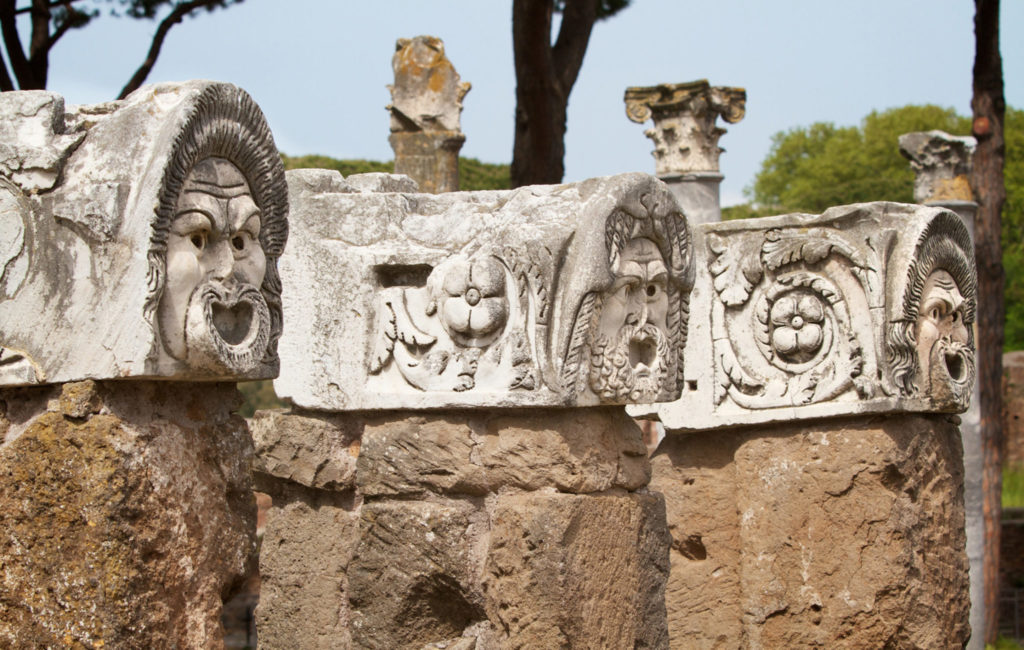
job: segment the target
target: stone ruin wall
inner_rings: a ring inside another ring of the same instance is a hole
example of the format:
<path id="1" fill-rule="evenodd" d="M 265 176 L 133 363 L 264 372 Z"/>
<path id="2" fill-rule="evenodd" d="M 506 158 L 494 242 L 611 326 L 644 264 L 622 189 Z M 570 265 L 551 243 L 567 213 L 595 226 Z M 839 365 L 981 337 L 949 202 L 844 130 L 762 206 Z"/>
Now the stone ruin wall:
<path id="1" fill-rule="evenodd" d="M 2 264 L 2 466 L 0 638 L 14 645 L 77 643 L 84 647 L 220 647 L 220 606 L 255 560 L 253 484 L 274 497 L 259 560 L 264 589 L 257 615 L 261 647 L 739 647 L 963 645 L 969 633 L 961 450 L 957 419 L 973 389 L 974 273 L 967 231 L 955 215 L 943 209 L 876 203 L 758 221 L 690 227 L 667 186 L 642 173 L 504 192 L 424 195 L 405 177 L 305 170 L 284 175 L 259 111 L 229 112 L 247 100 L 226 84 L 145 87 L 123 103 L 66 110 L 53 94 L 28 95 L 11 115 L 35 117 L 52 130 L 50 141 L 23 143 L 20 168 L 4 170 L 4 235 L 17 244 Z M 291 410 L 257 413 L 248 436 L 231 381 L 275 376 L 277 392 L 292 399 Z M 45 287 L 60 297 L 78 348 L 47 347 Z M 94 273 L 67 273 L 73 263 L 34 264 L 54 254 L 40 228 L 55 226 Z M 670 432 L 650 460 L 631 414 L 660 417 Z M 228 275 L 187 275 L 181 269 L 206 269 L 205 250 L 231 252 Z M 246 138 L 224 139 L 202 125 L 225 112 Z M 125 123 L 133 126 L 140 159 L 118 155 Z M 102 329 L 97 305 L 128 319 L 129 326 Z M 47 189 L 35 168 L 64 170 Z M 81 287 L 94 302 L 77 308 Z M 121 269 L 116 286 L 104 273 Z"/>

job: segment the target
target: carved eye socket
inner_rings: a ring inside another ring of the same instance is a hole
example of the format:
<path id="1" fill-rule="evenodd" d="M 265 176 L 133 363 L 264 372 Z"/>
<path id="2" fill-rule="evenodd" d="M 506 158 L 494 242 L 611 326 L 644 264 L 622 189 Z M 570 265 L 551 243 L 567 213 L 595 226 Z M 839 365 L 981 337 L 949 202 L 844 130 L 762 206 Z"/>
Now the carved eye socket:
<path id="1" fill-rule="evenodd" d="M 203 250 L 205 247 L 207 238 L 206 233 L 201 231 L 197 231 L 190 235 L 190 240 L 194 247 L 198 250 Z"/>
<path id="2" fill-rule="evenodd" d="M 940 308 L 934 306 L 929 313 L 929 317 L 934 320 L 940 320 L 941 316 Z"/>
<path id="3" fill-rule="evenodd" d="M 957 312 L 953 312 L 952 317 L 953 322 L 955 323 L 959 321 L 961 316 L 960 311 L 955 311 Z"/>
<path id="4" fill-rule="evenodd" d="M 645 294 L 646 292 L 647 297 L 652 298 L 656 296 L 659 292 L 659 287 L 654 284 L 648 284 L 645 289 Z"/>
<path id="5" fill-rule="evenodd" d="M 240 234 L 234 236 L 231 241 L 233 248 L 238 251 L 242 251 L 245 249 L 246 245 L 245 237 Z"/>

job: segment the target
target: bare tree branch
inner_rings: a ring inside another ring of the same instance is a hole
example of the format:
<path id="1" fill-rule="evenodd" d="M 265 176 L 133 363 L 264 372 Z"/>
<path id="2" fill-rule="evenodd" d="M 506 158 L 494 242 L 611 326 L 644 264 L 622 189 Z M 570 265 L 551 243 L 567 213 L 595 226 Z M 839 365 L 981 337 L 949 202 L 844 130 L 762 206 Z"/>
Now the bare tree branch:
<path id="1" fill-rule="evenodd" d="M 594 24 L 597 19 L 598 2 L 594 0 L 566 0 L 557 40 L 552 50 L 555 69 L 558 76 L 561 88 L 567 97 L 575 83 L 582 65 Z"/>
<path id="2" fill-rule="evenodd" d="M 2 58 L 0 58 L 0 92 L 11 91 L 15 90 L 15 87 L 4 62 Z"/>
<path id="3" fill-rule="evenodd" d="M 64 5 L 68 5 L 75 2 L 80 2 L 83 0 L 50 0 L 47 4 L 48 8 L 52 8 Z M 16 15 L 32 12 L 35 7 L 34 4 L 14 10 Z"/>
<path id="4" fill-rule="evenodd" d="M 177 5 L 167 17 L 162 20 L 154 36 L 146 58 L 119 94 L 118 99 L 122 99 L 135 90 L 139 88 L 148 76 L 156 62 L 163 43 L 170 29 L 195 9 L 219 4 L 221 0 L 193 0 Z"/>
<path id="5" fill-rule="evenodd" d="M 64 21 L 60 23 L 56 30 L 50 35 L 46 43 L 45 48 L 47 53 L 65 33 L 76 26 L 75 22 L 70 17 L 70 15 L 73 10 L 68 0 L 61 4 L 63 4 L 68 12 L 68 16 Z"/>
<path id="6" fill-rule="evenodd" d="M 29 63 L 32 69 L 34 79 L 41 89 L 46 87 L 48 68 L 48 43 L 50 39 L 50 30 L 51 11 L 46 0 L 33 0 L 33 10 L 31 14 L 31 37 L 29 51 Z"/>
<path id="7" fill-rule="evenodd" d="M 15 0 L 0 0 L 0 31 L 3 35 L 4 45 L 14 74 L 21 89 L 42 89 L 40 85 L 36 84 L 31 67 L 27 59 L 17 30 L 15 12 Z"/>

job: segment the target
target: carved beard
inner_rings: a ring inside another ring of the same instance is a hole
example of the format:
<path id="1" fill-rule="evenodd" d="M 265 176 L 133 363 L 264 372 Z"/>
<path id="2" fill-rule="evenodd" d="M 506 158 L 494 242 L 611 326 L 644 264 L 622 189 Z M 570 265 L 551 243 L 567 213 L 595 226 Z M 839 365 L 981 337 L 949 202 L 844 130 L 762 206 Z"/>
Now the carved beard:
<path id="1" fill-rule="evenodd" d="M 929 377 L 930 395 L 938 407 L 953 407 L 966 410 L 972 396 L 976 370 L 973 350 L 965 344 L 940 339 L 931 347 L 929 363 Z"/>
<path id="2" fill-rule="evenodd" d="M 605 335 L 598 335 L 591 347 L 590 388 L 604 402 L 627 402 L 638 403 L 655 401 L 660 395 L 667 372 L 665 361 L 669 351 L 668 341 L 660 329 L 648 323 L 642 326 L 624 325 L 613 342 Z"/>
<path id="3" fill-rule="evenodd" d="M 246 284 L 234 286 L 230 288 L 219 282 L 211 281 L 197 287 L 190 298 L 185 327 L 186 349 L 190 366 L 218 372 L 227 371 L 231 374 L 244 374 L 255 369 L 262 360 L 268 343 L 270 331 L 270 318 L 268 306 L 262 294 L 256 287 Z"/>

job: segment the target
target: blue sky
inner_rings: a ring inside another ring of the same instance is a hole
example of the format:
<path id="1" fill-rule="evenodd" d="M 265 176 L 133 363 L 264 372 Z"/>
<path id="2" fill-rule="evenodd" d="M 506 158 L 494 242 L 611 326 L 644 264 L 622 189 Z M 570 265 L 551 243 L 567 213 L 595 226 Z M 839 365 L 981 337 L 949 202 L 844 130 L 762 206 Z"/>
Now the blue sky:
<path id="1" fill-rule="evenodd" d="M 769 149 L 772 133 L 820 120 L 853 125 L 870 112 L 911 103 L 935 103 L 969 115 L 974 42 L 971 0 L 718 0 L 712 3 L 676 0 L 634 0 L 631 7 L 595 27 L 579 79 L 570 97 L 565 181 L 631 171 L 653 172 L 652 146 L 641 126 L 626 119 L 622 97 L 627 86 L 683 82 L 706 78 L 714 85 L 746 87 L 748 115 L 722 137 L 723 204 L 738 203 Z M 509 162 L 512 150 L 515 89 L 511 39 L 511 0 L 246 0 L 243 4 L 185 21 L 172 30 L 149 82 L 205 78 L 232 82 L 250 92 L 266 113 L 280 150 L 292 155 L 318 153 L 341 158 L 389 159 L 386 85 L 392 81 L 391 60 L 396 38 L 428 34 L 441 37 L 458 72 L 474 86 L 465 99 L 462 126 L 467 138 L 462 154 L 490 162 Z M 67 34 L 52 53 L 49 89 L 63 93 L 69 103 L 88 103 L 113 99 L 143 57 L 157 23 L 104 16 L 85 29 Z M 1001 41 L 1007 102 L 1024 108 L 1024 0 L 1003 0 Z"/>

